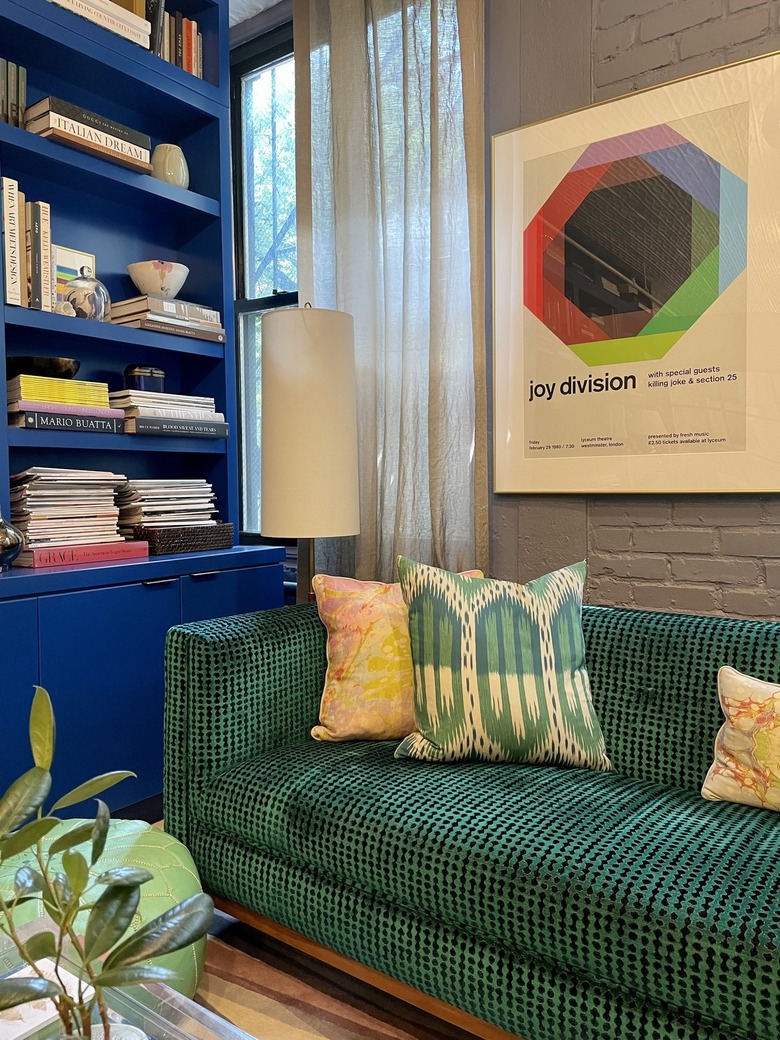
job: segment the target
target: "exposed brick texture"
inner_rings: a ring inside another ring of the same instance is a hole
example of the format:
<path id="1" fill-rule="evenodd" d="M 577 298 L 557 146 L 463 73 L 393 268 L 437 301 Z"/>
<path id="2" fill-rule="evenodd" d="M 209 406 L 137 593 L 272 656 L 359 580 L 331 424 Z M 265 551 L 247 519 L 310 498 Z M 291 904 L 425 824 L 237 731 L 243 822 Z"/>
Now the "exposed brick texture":
<path id="1" fill-rule="evenodd" d="M 703 71 L 734 61 L 780 49 L 780 5 L 774 0 L 593 0 L 593 68 L 594 100 L 600 100 Z"/>

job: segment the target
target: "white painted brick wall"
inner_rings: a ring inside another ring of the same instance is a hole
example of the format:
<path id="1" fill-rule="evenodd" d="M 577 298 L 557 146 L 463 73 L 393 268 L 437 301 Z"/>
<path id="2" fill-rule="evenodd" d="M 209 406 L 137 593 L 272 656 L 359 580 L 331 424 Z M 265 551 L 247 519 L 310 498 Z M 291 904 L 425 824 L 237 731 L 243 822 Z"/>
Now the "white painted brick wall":
<path id="1" fill-rule="evenodd" d="M 588 499 L 588 602 L 780 620 L 780 495 L 705 496 L 601 496 Z M 780 3 L 776 0 L 593 0 L 593 98 L 600 100 L 780 49 Z"/>

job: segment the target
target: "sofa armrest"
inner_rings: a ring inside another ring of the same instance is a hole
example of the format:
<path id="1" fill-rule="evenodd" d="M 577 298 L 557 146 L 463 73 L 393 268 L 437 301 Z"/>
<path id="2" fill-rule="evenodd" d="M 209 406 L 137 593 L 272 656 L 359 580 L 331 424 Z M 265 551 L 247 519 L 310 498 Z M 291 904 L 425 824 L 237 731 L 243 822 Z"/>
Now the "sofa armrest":
<path id="1" fill-rule="evenodd" d="M 326 631 L 319 618 L 314 602 L 173 627 L 167 634 L 165 655 L 164 769 L 163 794 L 165 829 L 188 845 L 192 806 L 204 784 L 216 773 L 271 749 L 310 739 L 310 729 L 317 721 L 326 668 Z"/>

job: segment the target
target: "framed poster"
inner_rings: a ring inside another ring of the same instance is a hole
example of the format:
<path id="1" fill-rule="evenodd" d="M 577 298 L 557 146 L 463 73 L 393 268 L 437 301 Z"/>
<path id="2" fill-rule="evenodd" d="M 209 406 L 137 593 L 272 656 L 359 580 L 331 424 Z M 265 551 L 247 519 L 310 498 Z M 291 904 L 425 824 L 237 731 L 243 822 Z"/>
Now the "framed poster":
<path id="1" fill-rule="evenodd" d="M 650 89 L 498 135 L 493 140 L 494 431 L 495 491 L 557 493 L 777 491 L 780 487 L 780 55 L 770 55 Z"/>

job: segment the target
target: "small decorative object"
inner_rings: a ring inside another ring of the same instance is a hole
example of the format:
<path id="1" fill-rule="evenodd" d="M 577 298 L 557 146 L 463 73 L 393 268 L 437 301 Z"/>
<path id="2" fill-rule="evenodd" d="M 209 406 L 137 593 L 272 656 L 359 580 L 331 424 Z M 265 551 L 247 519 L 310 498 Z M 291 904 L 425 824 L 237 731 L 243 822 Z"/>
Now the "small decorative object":
<path id="1" fill-rule="evenodd" d="M 161 143 L 154 148 L 151 159 L 152 167 L 152 176 L 156 178 L 186 189 L 189 185 L 189 171 L 186 159 L 180 147 L 174 144 L 166 143 Z"/>
<path id="2" fill-rule="evenodd" d="M 95 255 L 68 247 L 52 244 L 52 250 L 54 273 L 56 280 L 56 298 L 58 302 L 63 302 L 65 298 L 64 294 L 66 285 L 68 281 L 78 276 L 83 268 L 89 268 L 92 273 L 96 270 L 96 264 Z M 68 313 L 66 310 L 59 313 Z"/>
<path id="3" fill-rule="evenodd" d="M 110 827 L 109 807 L 98 797 L 95 820 L 60 821 L 58 811 L 99 794 L 134 773 L 113 771 L 87 781 L 43 809 L 51 784 L 50 770 L 55 746 L 55 722 L 49 694 L 41 687 L 36 687 L 30 716 L 29 733 L 34 767 L 22 774 L 0 798 L 0 863 L 20 858 L 12 894 L 7 899 L 0 893 L 0 928 L 32 975 L 16 975 L 0 979 L 0 1011 L 47 998 L 54 1003 L 65 1035 L 89 1039 L 100 1021 L 106 1037 L 115 1035 L 109 1021 L 103 989 L 171 979 L 175 974 L 168 968 L 147 963 L 149 958 L 182 949 L 206 934 L 213 918 L 213 902 L 204 892 L 195 894 L 126 936 L 140 898 L 140 886 L 155 876 L 141 866 L 121 866 L 98 873 L 93 870 L 105 847 Z M 33 899 L 44 900 L 48 913 L 48 927 L 23 942 L 15 916 L 17 905 Z M 63 968 L 79 978 L 75 992 L 69 991 L 63 976 Z M 54 962 L 54 973 L 45 974 L 39 963 L 47 959 Z M 58 825 L 63 831 L 44 847 L 44 840 Z M 76 738 L 70 753 L 78 754 Z"/>
<path id="4" fill-rule="evenodd" d="M 54 308 L 54 312 L 66 316 L 76 316 L 76 313 L 71 303 L 63 300 L 55 303 Z"/>
<path id="5" fill-rule="evenodd" d="M 144 294 L 174 298 L 180 291 L 189 273 L 189 268 L 183 264 L 177 262 L 160 260 L 148 260 L 129 264 L 127 268 L 129 274 L 140 293 Z"/>
<path id="6" fill-rule="evenodd" d="M 8 570 L 21 551 L 24 546 L 24 537 L 20 531 L 0 515 L 0 573 Z"/>
<path id="7" fill-rule="evenodd" d="M 109 294 L 104 284 L 94 277 L 92 269 L 85 264 L 80 270 L 78 275 L 66 282 L 64 289 L 64 301 L 71 304 L 77 317 L 100 321 L 110 321 L 110 312 L 111 302 Z"/>
<path id="8" fill-rule="evenodd" d="M 147 365 L 129 365 L 124 370 L 124 384 L 126 389 L 133 389 L 158 393 L 163 393 L 165 373 L 163 369 Z"/>
<path id="9" fill-rule="evenodd" d="M 48 377 L 71 378 L 75 376 L 80 367 L 80 361 L 73 358 L 40 356 L 23 356 L 19 355 L 6 357 L 6 376 L 8 380 L 20 375 L 35 375 Z"/>

